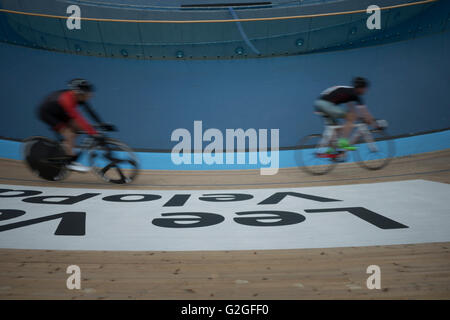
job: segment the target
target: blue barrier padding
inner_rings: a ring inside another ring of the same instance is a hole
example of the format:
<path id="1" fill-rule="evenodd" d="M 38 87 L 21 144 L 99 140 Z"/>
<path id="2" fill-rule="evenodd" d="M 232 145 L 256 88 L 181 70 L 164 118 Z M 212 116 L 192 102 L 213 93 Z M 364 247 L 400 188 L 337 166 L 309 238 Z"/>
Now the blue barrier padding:
<path id="1" fill-rule="evenodd" d="M 141 169 L 154 170 L 231 170 L 254 169 L 266 168 L 270 166 L 258 163 L 254 164 L 249 164 L 249 159 L 253 154 L 250 152 L 244 153 L 245 157 L 245 164 L 236 164 L 238 152 L 234 154 L 234 158 L 235 164 L 227 164 L 224 156 L 223 160 L 224 164 L 215 164 L 209 165 L 204 163 L 200 164 L 185 164 L 177 165 L 172 162 L 171 153 L 153 152 L 137 152 Z M 395 157 L 407 156 L 415 154 L 442 150 L 450 148 L 450 130 L 414 136 L 395 139 Z M 0 158 L 18 160 L 22 160 L 21 149 L 22 143 L 20 142 L 5 140 L 0 140 Z M 279 152 L 279 168 L 285 168 L 298 166 L 295 160 L 295 154 L 296 150 L 283 150 Z M 86 155 L 79 160 L 86 165 L 87 163 Z M 353 157 L 349 157 L 348 162 L 354 162 Z M 191 163 L 193 163 L 193 154 L 191 154 Z M 259 159 L 259 153 L 256 158 Z M 270 151 L 268 155 L 270 158 Z"/>

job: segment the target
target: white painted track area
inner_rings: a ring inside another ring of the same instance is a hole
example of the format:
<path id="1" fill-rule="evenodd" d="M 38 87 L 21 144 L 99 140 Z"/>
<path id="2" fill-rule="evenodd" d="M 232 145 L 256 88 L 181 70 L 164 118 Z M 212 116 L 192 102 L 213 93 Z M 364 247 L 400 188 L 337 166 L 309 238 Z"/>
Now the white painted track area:
<path id="1" fill-rule="evenodd" d="M 20 217 L 4 220 L 0 228 L 0 241 L 2 248 L 21 249 L 83 250 L 182 251 L 223 250 L 255 250 L 341 247 L 441 242 L 450 242 L 450 214 L 446 201 L 450 191 L 449 184 L 419 180 L 338 186 L 299 188 L 219 190 L 173 191 L 111 190 L 93 189 L 55 188 L 0 185 L 1 208 L 4 212 L 1 217 L 6 217 L 6 210 L 20 210 L 27 212 Z M 79 230 L 55 233 L 59 225 L 66 223 L 63 219 L 70 219 L 71 212 L 85 213 L 74 217 L 73 223 Z M 35 196 L 22 196 L 21 190 L 30 190 L 41 193 Z M 44 218 L 64 212 L 66 217 L 49 220 Z M 79 196 L 90 197 L 84 200 Z"/>

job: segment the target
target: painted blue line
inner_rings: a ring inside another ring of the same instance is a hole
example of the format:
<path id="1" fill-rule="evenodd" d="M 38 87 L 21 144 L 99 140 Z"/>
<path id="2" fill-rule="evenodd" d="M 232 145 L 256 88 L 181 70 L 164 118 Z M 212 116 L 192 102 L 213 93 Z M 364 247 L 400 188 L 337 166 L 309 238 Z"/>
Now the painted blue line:
<path id="1" fill-rule="evenodd" d="M 177 165 L 172 162 L 171 153 L 136 152 L 138 157 L 141 169 L 152 170 L 231 170 L 254 169 L 266 168 L 270 166 L 259 163 L 249 164 L 249 160 L 255 152 L 237 153 L 234 154 L 234 161 L 236 162 L 236 156 L 242 153 L 245 157 L 245 164 L 226 164 L 225 154 L 217 154 L 223 157 L 224 164 L 216 164 L 209 165 L 204 163 L 200 164 L 186 164 Z M 406 156 L 421 153 L 450 149 L 450 130 L 445 131 L 395 139 L 396 157 Z M 22 143 L 8 140 L 0 140 L 0 158 L 18 160 L 22 160 L 22 155 L 21 151 Z M 283 150 L 279 152 L 279 168 L 297 167 L 298 165 L 295 160 L 295 154 L 299 150 Z M 86 164 L 86 157 L 83 157 L 80 161 Z M 256 159 L 260 160 L 260 153 L 256 153 Z M 193 163 L 193 154 L 189 154 L 192 163 Z M 350 158 L 348 162 L 353 162 L 354 158 Z M 268 152 L 269 160 L 271 154 Z"/>
<path id="2" fill-rule="evenodd" d="M 245 32 L 240 22 L 241 21 L 236 21 L 236 24 L 242 37 L 245 42 L 251 49 L 254 53 L 259 55 L 260 53 L 258 49 L 252 44 Z M 229 7 L 229 11 L 231 14 L 234 20 L 238 20 L 239 19 L 237 15 L 232 7 Z"/>
<path id="3" fill-rule="evenodd" d="M 4 158 L 16 160 L 22 160 L 22 150 L 21 152 L 22 143 L 13 141 L 5 140 L 0 140 L 0 158 Z"/>

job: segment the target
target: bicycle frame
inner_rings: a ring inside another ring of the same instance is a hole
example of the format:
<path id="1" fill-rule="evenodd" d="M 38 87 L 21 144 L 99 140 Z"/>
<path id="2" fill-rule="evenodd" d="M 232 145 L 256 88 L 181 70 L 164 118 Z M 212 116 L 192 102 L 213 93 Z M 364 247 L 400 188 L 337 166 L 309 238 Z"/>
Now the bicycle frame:
<path id="1" fill-rule="evenodd" d="M 96 145 L 95 137 L 94 139 L 92 136 L 87 135 L 83 138 L 82 142 L 79 147 L 80 153 L 81 154 L 87 151 L 92 147 Z"/>
<path id="2" fill-rule="evenodd" d="M 322 134 L 311 134 L 302 138 L 298 144 L 299 152 L 296 152 L 295 158 L 299 166 L 306 172 L 315 175 L 321 175 L 330 172 L 338 162 L 346 162 L 348 149 L 338 147 L 337 140 L 344 125 L 339 125 L 324 116 L 325 120 L 325 125 Z M 359 122 L 352 125 L 353 131 L 349 140 L 351 145 L 356 145 L 355 151 L 352 158 L 347 160 L 354 161 L 363 168 L 371 170 L 377 170 L 386 166 L 393 157 L 395 153 L 395 147 L 393 142 L 386 133 L 387 122 L 384 120 L 376 120 L 377 129 L 373 130 L 364 122 Z"/>
<path id="3" fill-rule="evenodd" d="M 87 135 L 76 148 L 77 150 L 77 157 L 87 153 L 90 168 L 105 181 L 118 184 L 130 183 L 137 176 L 139 169 L 138 161 L 132 149 L 125 144 L 118 140 L 112 139 L 102 135 L 98 137 Z M 74 157 L 68 156 L 61 145 L 62 139 L 61 135 L 56 134 L 56 140 L 52 140 L 45 137 L 40 137 L 36 136 L 28 138 L 24 141 L 24 146 L 23 150 L 24 158 L 30 168 L 41 178 L 52 181 L 60 180 L 64 179 L 68 170 L 67 164 L 73 161 Z M 45 146 L 47 151 L 51 148 L 54 155 L 44 154 L 32 156 L 30 147 L 36 142 L 45 143 L 52 146 Z M 115 175 L 106 174 L 111 169 L 118 173 Z M 116 150 L 126 157 L 114 153 Z M 126 167 L 120 167 L 119 164 L 125 163 Z M 95 159 L 100 159 L 99 162 L 94 163 Z M 116 179 L 117 174 L 121 177 Z M 98 156 L 100 150 L 101 157 Z M 82 132 L 79 134 L 86 134 Z"/>
<path id="4" fill-rule="evenodd" d="M 77 133 L 80 135 L 83 135 L 80 145 L 76 146 L 75 149 L 78 149 L 78 156 L 80 156 L 84 153 L 85 153 L 91 148 L 97 145 L 98 145 L 98 143 L 96 139 L 92 136 L 87 134 L 86 132 L 81 131 Z M 57 137 L 57 141 L 61 143 L 62 139 L 62 138 L 57 132 L 56 137 Z"/>
<path id="5" fill-rule="evenodd" d="M 350 144 L 354 145 L 353 144 L 357 142 L 359 137 L 362 136 L 372 152 L 376 152 L 377 150 L 373 137 L 368 127 L 365 123 L 357 123 L 352 126 L 357 130 L 353 134 L 350 139 Z M 333 146 L 337 135 L 337 131 L 343 128 L 343 125 L 326 125 L 322 135 L 322 138 L 319 144 L 319 147 Z"/>

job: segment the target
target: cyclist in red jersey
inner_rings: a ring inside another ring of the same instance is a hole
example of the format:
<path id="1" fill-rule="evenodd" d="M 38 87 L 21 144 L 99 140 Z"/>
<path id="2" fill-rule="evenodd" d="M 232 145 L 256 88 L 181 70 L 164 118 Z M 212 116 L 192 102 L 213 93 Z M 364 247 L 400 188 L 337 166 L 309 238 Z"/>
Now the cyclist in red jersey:
<path id="1" fill-rule="evenodd" d="M 82 131 L 95 136 L 98 134 L 94 127 L 82 116 L 77 107 L 82 106 L 93 119 L 100 125 L 106 129 L 111 129 L 112 125 L 103 124 L 98 116 L 88 104 L 88 102 L 91 98 L 94 90 L 93 85 L 83 79 L 74 79 L 69 82 L 69 90 L 62 90 L 54 92 L 47 96 L 44 101 L 40 104 L 38 111 L 39 118 L 51 127 L 51 129 L 59 133 L 63 138 L 63 145 L 67 154 L 73 157 L 73 160 L 67 167 L 72 170 L 82 172 L 88 171 L 90 169 L 76 162 L 77 156 L 74 149 L 78 131 Z"/>

